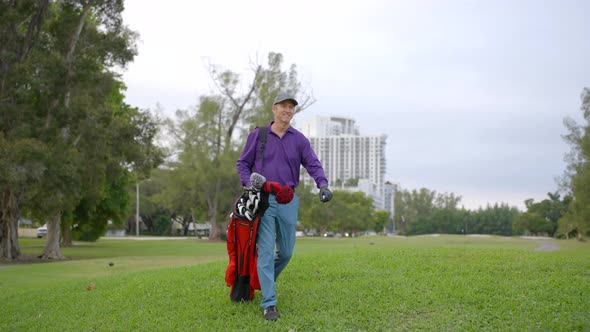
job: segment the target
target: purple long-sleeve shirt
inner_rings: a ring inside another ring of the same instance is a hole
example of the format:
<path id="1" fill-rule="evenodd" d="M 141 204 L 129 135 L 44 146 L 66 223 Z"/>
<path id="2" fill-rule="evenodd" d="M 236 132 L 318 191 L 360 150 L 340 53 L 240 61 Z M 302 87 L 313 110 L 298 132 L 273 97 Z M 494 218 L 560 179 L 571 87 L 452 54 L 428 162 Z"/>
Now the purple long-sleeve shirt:
<path id="1" fill-rule="evenodd" d="M 309 140 L 300 132 L 292 127 L 289 127 L 286 133 L 281 138 L 270 130 L 273 121 L 266 126 L 267 130 L 267 141 L 265 146 L 263 168 L 261 168 L 261 163 L 259 137 L 259 129 L 256 129 L 250 133 L 240 156 L 237 162 L 237 169 L 242 185 L 246 187 L 250 187 L 250 176 L 252 172 L 257 172 L 265 176 L 268 181 L 278 182 L 282 185 L 288 185 L 294 188 L 298 186 L 300 175 L 300 166 L 303 166 L 315 181 L 318 188 L 329 184 L 322 166 L 311 146 Z"/>

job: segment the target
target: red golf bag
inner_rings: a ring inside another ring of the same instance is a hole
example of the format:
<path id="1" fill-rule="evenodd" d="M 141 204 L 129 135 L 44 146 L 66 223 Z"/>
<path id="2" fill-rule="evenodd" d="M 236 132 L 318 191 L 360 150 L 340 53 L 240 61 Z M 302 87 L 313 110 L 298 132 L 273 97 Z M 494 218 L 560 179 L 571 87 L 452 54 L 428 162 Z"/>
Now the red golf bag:
<path id="1" fill-rule="evenodd" d="M 225 279 L 227 286 L 231 287 L 230 294 L 231 301 L 237 302 L 253 300 L 255 290 L 261 289 L 257 271 L 257 256 L 256 239 L 258 226 L 262 215 L 268 206 L 268 194 L 276 195 L 276 199 L 279 204 L 287 204 L 292 200 L 294 193 L 290 186 L 281 187 L 277 182 L 265 182 L 260 191 L 254 190 L 246 190 L 236 202 L 227 231 L 227 248 L 229 259 L 229 263 L 226 270 Z"/>
<path id="2" fill-rule="evenodd" d="M 252 300 L 255 290 L 260 290 L 260 285 L 257 272 L 256 234 L 260 215 L 255 216 L 251 221 L 246 218 L 241 218 L 233 214 L 227 232 L 227 249 L 230 261 L 227 268 L 225 277 L 226 283 L 231 288 L 230 295 L 231 300 L 235 302 L 246 301 Z"/>

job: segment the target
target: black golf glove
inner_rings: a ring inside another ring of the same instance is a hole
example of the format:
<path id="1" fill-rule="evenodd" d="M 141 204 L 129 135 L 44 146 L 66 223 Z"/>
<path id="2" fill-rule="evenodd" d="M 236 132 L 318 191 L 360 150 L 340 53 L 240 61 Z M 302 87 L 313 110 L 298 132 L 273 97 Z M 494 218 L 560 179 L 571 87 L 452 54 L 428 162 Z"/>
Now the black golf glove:
<path id="1" fill-rule="evenodd" d="M 327 185 L 320 187 L 319 197 L 320 195 L 320 200 L 325 203 L 326 202 L 330 201 L 332 197 L 332 192 L 329 190 Z"/>

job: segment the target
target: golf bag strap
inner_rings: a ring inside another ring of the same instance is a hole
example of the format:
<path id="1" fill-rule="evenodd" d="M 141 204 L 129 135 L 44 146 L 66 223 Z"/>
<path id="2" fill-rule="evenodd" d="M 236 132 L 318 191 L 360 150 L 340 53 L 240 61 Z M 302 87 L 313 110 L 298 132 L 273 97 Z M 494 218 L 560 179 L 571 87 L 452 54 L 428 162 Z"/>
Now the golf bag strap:
<path id="1" fill-rule="evenodd" d="M 267 139 L 267 130 L 266 126 L 257 127 L 259 128 L 260 145 L 261 159 L 261 170 L 263 169 L 264 161 L 264 156 L 265 146 Z"/>

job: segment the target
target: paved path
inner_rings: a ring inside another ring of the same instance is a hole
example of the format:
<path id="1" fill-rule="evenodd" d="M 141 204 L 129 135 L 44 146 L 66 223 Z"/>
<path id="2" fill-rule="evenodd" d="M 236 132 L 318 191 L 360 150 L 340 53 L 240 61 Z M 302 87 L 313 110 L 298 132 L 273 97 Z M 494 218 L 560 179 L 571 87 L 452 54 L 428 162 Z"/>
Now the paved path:
<path id="1" fill-rule="evenodd" d="M 539 247 L 535 248 L 534 251 L 546 251 L 548 252 L 555 251 L 559 250 L 559 246 L 556 244 L 551 242 L 541 241 Z"/>
<path id="2" fill-rule="evenodd" d="M 138 237 L 134 236 L 124 236 L 116 237 L 118 236 L 114 236 L 110 237 L 101 237 L 100 240 L 137 240 L 150 240 L 154 241 L 161 240 L 181 240 L 198 239 L 198 237 L 171 237 L 149 236 L 142 236 Z"/>

